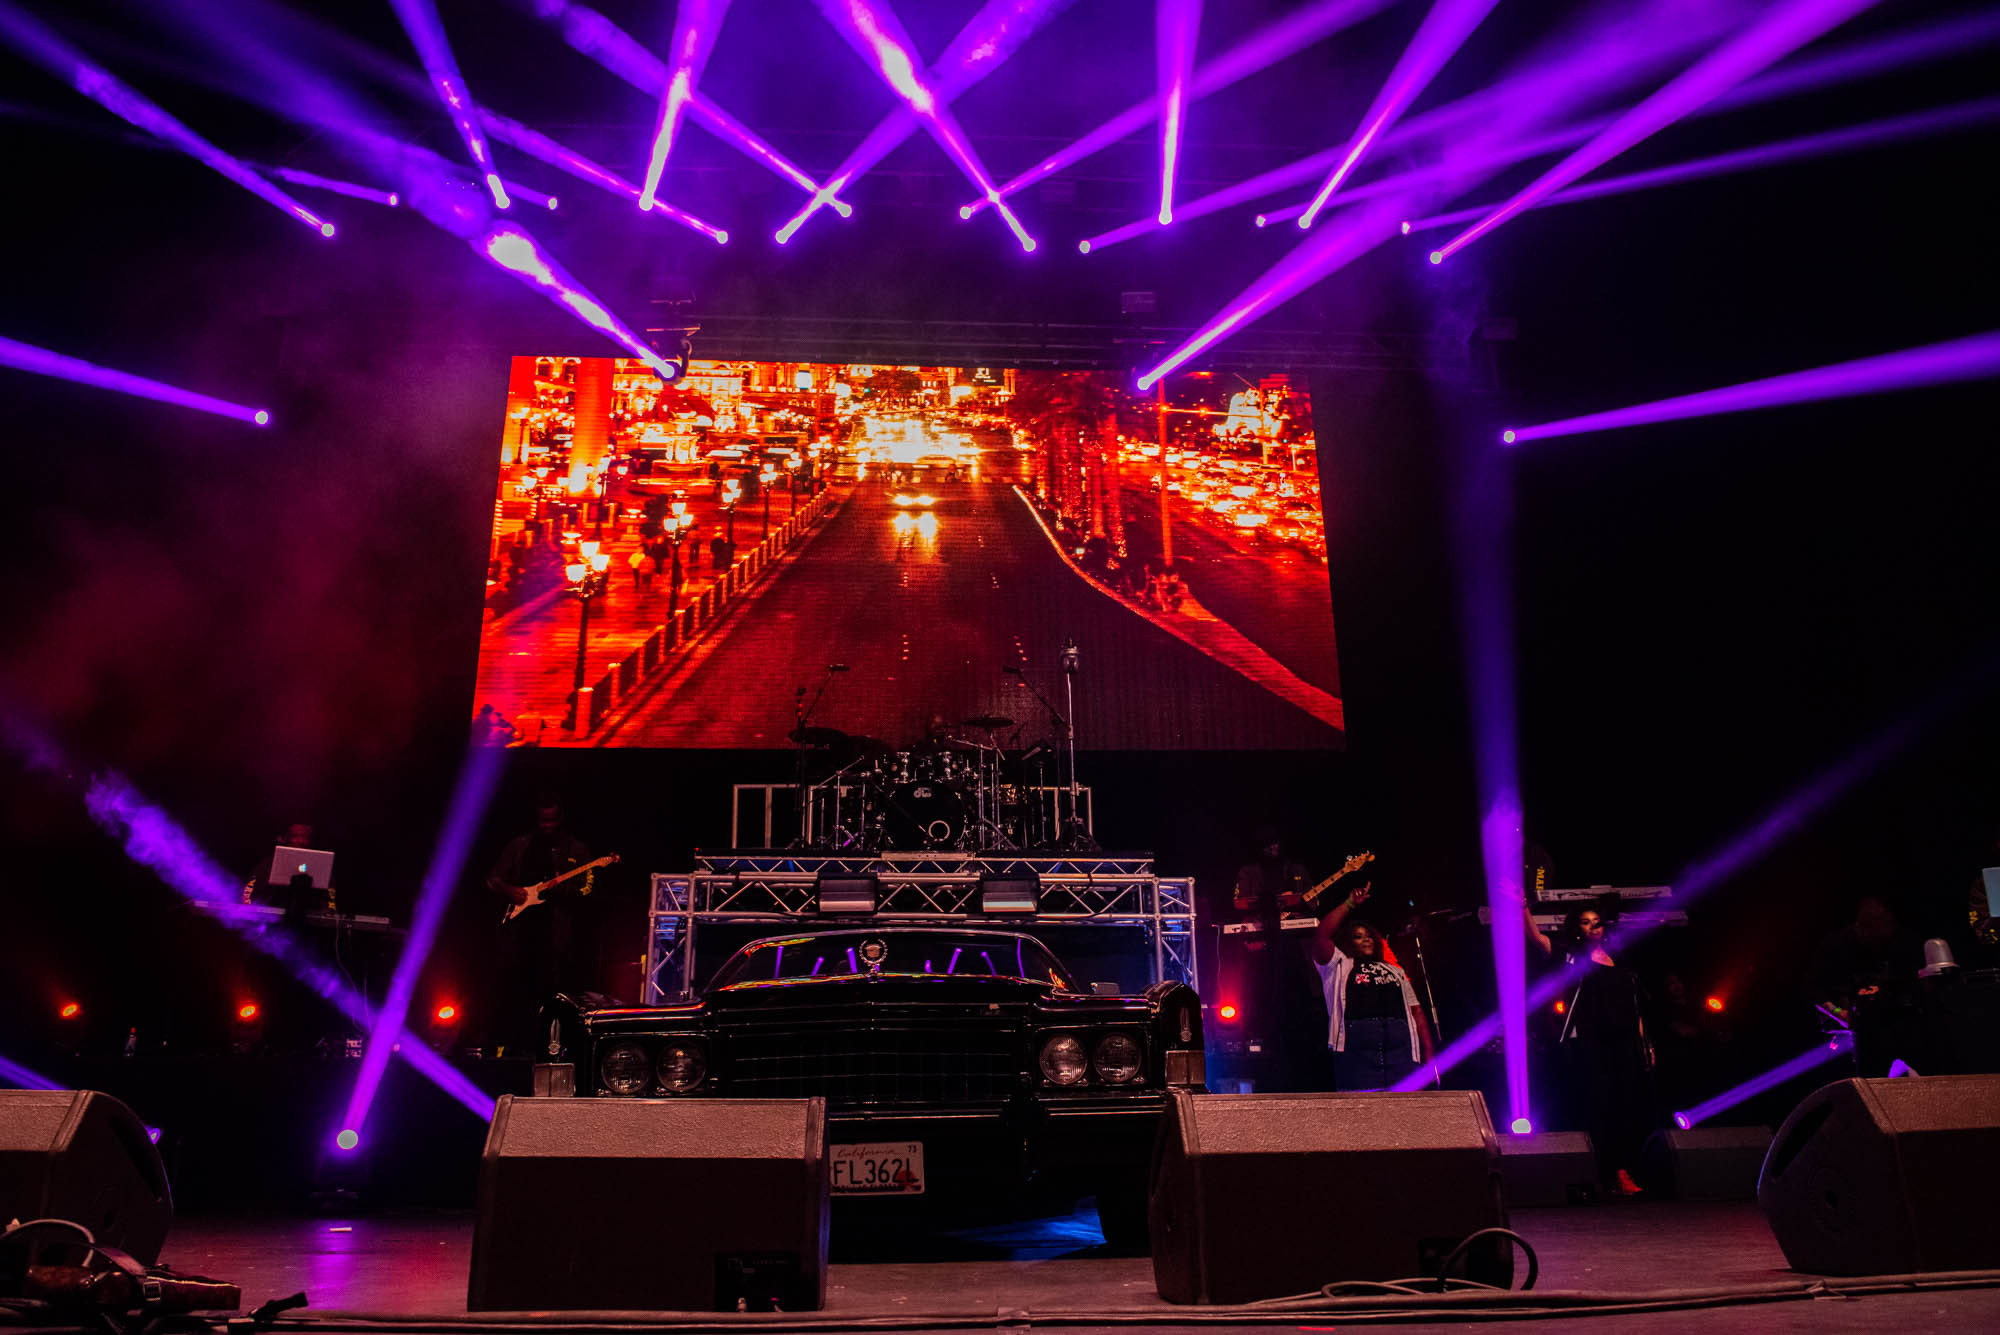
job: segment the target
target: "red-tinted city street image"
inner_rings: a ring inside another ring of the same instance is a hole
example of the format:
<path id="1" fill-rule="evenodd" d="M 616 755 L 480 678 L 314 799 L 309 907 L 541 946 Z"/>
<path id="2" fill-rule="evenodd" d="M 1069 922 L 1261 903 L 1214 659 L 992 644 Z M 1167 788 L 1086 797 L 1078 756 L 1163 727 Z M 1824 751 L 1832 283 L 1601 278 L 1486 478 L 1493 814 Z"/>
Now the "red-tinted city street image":
<path id="1" fill-rule="evenodd" d="M 1290 749 L 1340 746 L 1343 722 L 1314 434 L 1304 383 L 1283 375 L 1186 374 L 1146 397 L 1111 373 L 695 360 L 670 384 L 636 359 L 515 357 L 509 381 L 474 708 L 482 740 L 546 746 L 782 748 L 835 735 L 893 749 L 967 732 L 1007 750 L 1062 743 L 1071 724 L 1078 749 Z"/>

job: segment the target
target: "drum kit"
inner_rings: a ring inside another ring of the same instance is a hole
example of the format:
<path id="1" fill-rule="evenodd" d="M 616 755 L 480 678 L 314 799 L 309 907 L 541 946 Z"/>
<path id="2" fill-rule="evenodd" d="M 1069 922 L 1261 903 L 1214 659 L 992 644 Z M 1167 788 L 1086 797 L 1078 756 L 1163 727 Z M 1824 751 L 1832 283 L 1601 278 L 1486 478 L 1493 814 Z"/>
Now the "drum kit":
<path id="1" fill-rule="evenodd" d="M 1016 721 L 1000 715 L 983 715 L 937 730 L 923 744 L 899 750 L 880 740 L 825 727 L 800 725 L 789 738 L 806 753 L 822 756 L 826 778 L 803 784 L 802 846 L 837 851 L 954 850 L 972 852 L 1054 847 L 1063 840 L 1060 786 L 1052 783 L 1053 748 L 1043 745 L 1009 753 L 1000 738 Z"/>

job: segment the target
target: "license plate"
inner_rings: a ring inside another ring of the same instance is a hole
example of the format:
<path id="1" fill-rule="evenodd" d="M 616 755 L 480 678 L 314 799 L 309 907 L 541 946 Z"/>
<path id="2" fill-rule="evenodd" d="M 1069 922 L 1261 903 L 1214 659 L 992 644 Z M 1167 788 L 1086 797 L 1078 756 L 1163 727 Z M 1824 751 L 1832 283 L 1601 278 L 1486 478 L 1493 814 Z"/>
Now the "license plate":
<path id="1" fill-rule="evenodd" d="M 875 1143 L 836 1145 L 831 1147 L 831 1190 L 835 1195 L 868 1195 L 921 1194 L 925 1191 L 922 1144 L 913 1143 Z"/>

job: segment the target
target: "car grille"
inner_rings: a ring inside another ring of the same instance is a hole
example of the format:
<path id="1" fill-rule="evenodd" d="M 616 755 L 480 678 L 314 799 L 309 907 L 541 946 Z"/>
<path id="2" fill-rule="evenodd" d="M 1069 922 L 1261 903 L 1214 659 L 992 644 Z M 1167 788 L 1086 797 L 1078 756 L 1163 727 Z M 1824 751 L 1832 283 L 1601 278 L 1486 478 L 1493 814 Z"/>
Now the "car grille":
<path id="1" fill-rule="evenodd" d="M 863 1023 L 732 1026 L 725 1032 L 718 1092 L 755 1097 L 824 1097 L 835 1103 L 975 1102 L 1006 1099 L 1019 1087 L 1021 1040 L 1014 1028 L 947 1023 L 879 1021 Z"/>

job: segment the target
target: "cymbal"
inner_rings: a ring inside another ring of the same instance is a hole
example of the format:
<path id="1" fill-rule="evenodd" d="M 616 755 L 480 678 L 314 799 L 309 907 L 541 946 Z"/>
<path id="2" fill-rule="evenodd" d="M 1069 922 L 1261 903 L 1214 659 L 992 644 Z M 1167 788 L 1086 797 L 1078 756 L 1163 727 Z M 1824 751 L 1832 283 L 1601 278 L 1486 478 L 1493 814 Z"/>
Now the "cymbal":
<path id="1" fill-rule="evenodd" d="M 860 753 L 878 753 L 890 750 L 888 743 L 881 739 L 864 735 L 843 735 L 843 740 L 839 744 L 845 749 Z"/>
<path id="2" fill-rule="evenodd" d="M 788 735 L 790 740 L 799 745 L 814 748 L 828 748 L 841 745 L 849 741 L 849 735 L 837 729 L 814 726 L 794 728 Z"/>
<path id="3" fill-rule="evenodd" d="M 983 715 L 964 720 L 961 726 L 980 729 L 995 730 L 1012 726 L 1015 720 L 1005 716 L 993 715 Z"/>

